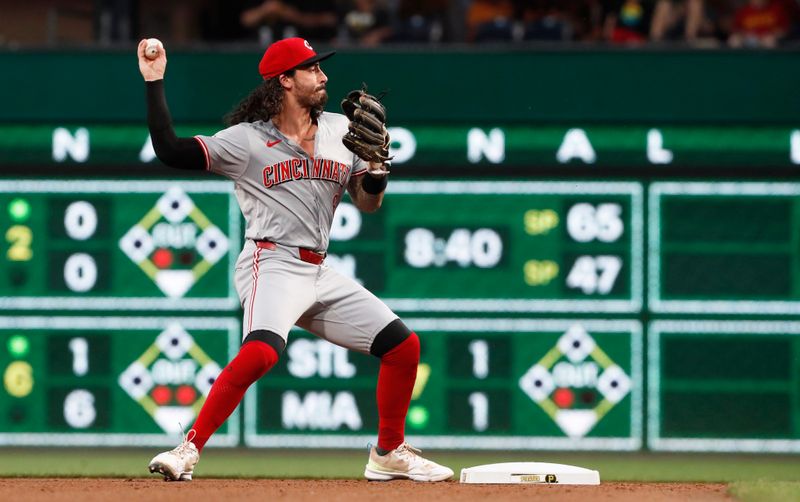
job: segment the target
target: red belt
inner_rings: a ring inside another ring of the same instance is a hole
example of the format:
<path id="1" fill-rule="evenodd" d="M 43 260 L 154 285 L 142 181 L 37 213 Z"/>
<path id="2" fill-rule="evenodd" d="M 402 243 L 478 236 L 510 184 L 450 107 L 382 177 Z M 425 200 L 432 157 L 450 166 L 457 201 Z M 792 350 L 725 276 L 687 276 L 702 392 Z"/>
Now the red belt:
<path id="1" fill-rule="evenodd" d="M 312 250 L 304 248 L 298 248 L 300 260 L 316 265 L 322 264 L 326 256 L 325 254 L 316 252 Z M 254 242 L 258 248 L 271 250 L 275 250 L 277 246 L 274 242 L 263 240 L 255 240 Z"/>

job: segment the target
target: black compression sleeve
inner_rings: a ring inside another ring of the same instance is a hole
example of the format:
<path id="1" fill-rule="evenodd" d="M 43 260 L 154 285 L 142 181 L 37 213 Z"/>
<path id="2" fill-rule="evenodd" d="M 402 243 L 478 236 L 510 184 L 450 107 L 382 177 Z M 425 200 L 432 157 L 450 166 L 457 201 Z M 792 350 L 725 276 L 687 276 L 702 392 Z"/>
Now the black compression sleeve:
<path id="1" fill-rule="evenodd" d="M 386 189 L 388 181 L 388 177 L 387 175 L 377 178 L 373 177 L 368 173 L 364 173 L 362 180 L 362 187 L 365 192 L 374 195 L 380 194 L 382 192 Z"/>
<path id="2" fill-rule="evenodd" d="M 178 138 L 175 134 L 166 101 L 163 80 L 146 82 L 147 106 L 148 111 L 147 120 L 152 142 L 156 155 L 165 164 L 174 168 L 202 170 L 206 169 L 206 160 L 204 152 L 199 143 L 193 138 Z"/>

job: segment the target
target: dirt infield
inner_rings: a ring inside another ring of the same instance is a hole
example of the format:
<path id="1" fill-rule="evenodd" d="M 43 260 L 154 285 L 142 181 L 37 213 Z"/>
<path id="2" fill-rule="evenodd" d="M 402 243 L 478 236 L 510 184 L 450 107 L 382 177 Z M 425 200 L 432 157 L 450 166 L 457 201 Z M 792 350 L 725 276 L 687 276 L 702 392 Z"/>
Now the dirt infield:
<path id="1" fill-rule="evenodd" d="M 726 484 L 692 483 L 604 483 L 599 486 L 515 485 L 464 485 L 454 482 L 427 484 L 402 481 L 384 483 L 350 480 L 298 480 L 204 479 L 186 483 L 167 483 L 157 479 L 96 479 L 90 478 L 56 479 L 0 478 L 0 500 L 29 501 L 112 501 L 119 502 L 137 501 L 196 502 L 201 500 L 250 501 L 281 500 L 302 502 L 313 501 L 353 502 L 364 500 L 373 500 L 390 495 L 393 500 L 411 499 L 415 502 L 454 500 L 461 502 L 496 500 L 509 501 L 546 500 L 550 502 L 566 502 L 607 501 L 638 502 L 644 500 L 656 502 L 690 501 L 729 501 L 734 499 L 726 494 Z"/>

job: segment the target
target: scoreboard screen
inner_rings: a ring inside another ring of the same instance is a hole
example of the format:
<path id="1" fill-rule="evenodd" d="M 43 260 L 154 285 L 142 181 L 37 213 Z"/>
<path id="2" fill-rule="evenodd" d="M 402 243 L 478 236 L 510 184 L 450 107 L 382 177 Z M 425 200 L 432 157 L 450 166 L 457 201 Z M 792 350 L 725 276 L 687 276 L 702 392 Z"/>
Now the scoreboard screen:
<path id="1" fill-rule="evenodd" d="M 190 427 L 220 370 L 237 351 L 241 337 L 240 324 L 232 319 L 216 318 L 82 317 L 0 317 L 0 367 L 3 373 L 3 390 L 0 404 L 0 445 L 83 445 L 88 446 L 173 445 L 179 436 L 182 427 Z M 239 442 L 238 416 L 234 415 L 213 437 L 214 445 L 235 447 Z"/>
<path id="2" fill-rule="evenodd" d="M 427 446 L 440 448 L 575 449 L 635 450 L 641 447 L 642 421 L 642 331 L 639 322 L 589 320 L 437 319 L 406 319 L 407 324 L 418 333 L 424 342 L 405 433 Z M 291 334 L 287 349 L 276 367 L 248 391 L 245 401 L 245 444 L 260 447 L 358 447 L 374 440 L 378 417 L 375 398 L 378 358 L 349 352 L 299 331 Z"/>
<path id="3" fill-rule="evenodd" d="M 352 204 L 341 204 L 331 232 L 329 265 L 358 280 L 397 311 L 563 312 L 636 312 L 641 308 L 643 283 L 642 260 L 642 185 L 631 183 L 575 182 L 395 182 L 390 183 L 383 207 L 376 214 L 362 215 Z"/>
<path id="4" fill-rule="evenodd" d="M 753 321 L 741 322 L 719 321 L 656 321 L 649 327 L 649 431 L 648 446 L 654 450 L 780 452 L 800 450 L 800 398 L 798 392 L 798 356 L 800 349 L 800 322 Z"/>
<path id="5" fill-rule="evenodd" d="M 800 314 L 800 273 L 797 242 L 800 237 L 800 186 L 796 184 L 764 183 L 671 183 L 653 183 L 650 188 L 650 301 L 653 312 L 743 314 Z"/>
<path id="6" fill-rule="evenodd" d="M 209 310 L 229 310 L 238 304 L 230 273 L 239 250 L 241 215 L 231 192 L 231 184 L 224 182 L 82 181 L 0 181 L 0 230 L 4 237 L 5 249 L 0 258 L 0 309 Z"/>

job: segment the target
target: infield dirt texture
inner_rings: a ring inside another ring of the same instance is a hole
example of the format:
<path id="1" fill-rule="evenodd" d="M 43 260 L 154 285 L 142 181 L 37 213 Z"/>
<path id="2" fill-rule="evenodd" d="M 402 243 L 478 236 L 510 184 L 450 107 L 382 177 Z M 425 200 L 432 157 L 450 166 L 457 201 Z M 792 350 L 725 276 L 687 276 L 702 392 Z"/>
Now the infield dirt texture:
<path id="1" fill-rule="evenodd" d="M 594 486 L 540 485 L 462 485 L 456 481 L 428 484 L 405 481 L 382 483 L 357 480 L 284 480 L 202 479 L 187 483 L 168 483 L 158 479 L 46 478 L 0 479 L 0 500 L 29 501 L 79 501 L 83 502 L 104 501 L 124 502 L 133 501 L 163 502 L 204 501 L 244 501 L 351 502 L 371 500 L 411 500 L 415 502 L 455 500 L 459 502 L 518 501 L 578 502 L 595 501 L 627 502 L 730 501 L 735 499 L 728 495 L 726 483 L 640 483 L 612 482 Z"/>

